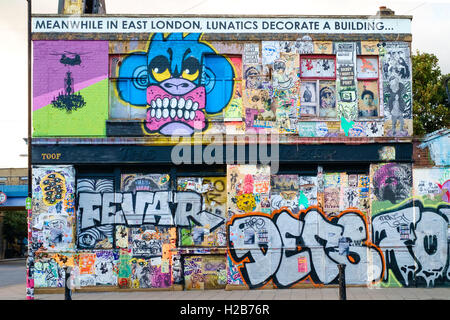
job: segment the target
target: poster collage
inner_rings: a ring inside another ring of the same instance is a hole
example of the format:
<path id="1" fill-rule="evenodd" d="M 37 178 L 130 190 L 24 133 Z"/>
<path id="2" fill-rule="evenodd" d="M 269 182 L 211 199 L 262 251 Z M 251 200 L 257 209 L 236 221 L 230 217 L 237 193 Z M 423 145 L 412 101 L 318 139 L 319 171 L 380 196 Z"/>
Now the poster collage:
<path id="1" fill-rule="evenodd" d="M 412 136 L 412 86 L 410 44 L 406 42 L 388 42 L 368 41 L 348 42 L 314 41 L 307 35 L 296 41 L 269 41 L 242 43 L 242 60 L 230 55 L 236 71 L 236 82 L 234 98 L 222 115 L 227 133 L 242 132 L 275 132 L 283 134 L 293 134 L 302 137 L 325 137 L 348 136 L 353 137 Z M 222 45 L 223 52 L 239 50 L 227 50 L 227 45 Z M 240 121 L 245 120 L 245 127 Z"/>

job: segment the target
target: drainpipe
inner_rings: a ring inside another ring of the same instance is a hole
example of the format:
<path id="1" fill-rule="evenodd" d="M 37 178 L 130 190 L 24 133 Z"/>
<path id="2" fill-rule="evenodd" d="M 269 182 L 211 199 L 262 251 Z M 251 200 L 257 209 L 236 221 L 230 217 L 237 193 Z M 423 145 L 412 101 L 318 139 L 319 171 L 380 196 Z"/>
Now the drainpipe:
<path id="1" fill-rule="evenodd" d="M 28 135 L 27 139 L 28 153 L 28 197 L 32 198 L 32 168 L 31 164 L 32 154 L 31 144 L 32 145 L 31 131 L 32 125 L 31 120 L 32 115 L 31 110 L 32 106 L 31 97 L 31 74 L 32 70 L 31 53 L 32 48 L 31 45 L 31 23 L 32 5 L 31 0 L 27 0 L 28 7 L 27 11 L 28 19 L 28 90 Z M 32 249 L 31 222 L 32 224 L 32 210 L 27 210 L 27 229 L 28 241 L 26 269 L 26 300 L 34 300 L 34 253 Z"/>

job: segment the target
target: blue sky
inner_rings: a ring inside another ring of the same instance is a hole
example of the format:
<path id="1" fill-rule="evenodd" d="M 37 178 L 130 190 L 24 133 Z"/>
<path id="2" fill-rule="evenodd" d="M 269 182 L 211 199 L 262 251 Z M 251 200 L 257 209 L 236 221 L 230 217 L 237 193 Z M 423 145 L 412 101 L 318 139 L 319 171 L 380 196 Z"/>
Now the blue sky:
<path id="1" fill-rule="evenodd" d="M 442 73 L 450 73 L 450 47 L 449 42 L 450 20 L 450 0 L 420 1 L 398 0 L 394 1 L 384 0 L 341 0 L 337 1 L 311 0 L 306 1 L 280 0 L 273 1 L 261 0 L 229 0 L 225 1 L 209 0 L 169 0 L 161 1 L 139 0 L 106 0 L 107 13 L 112 14 L 164 14 L 270 14 L 323 15 L 375 15 L 380 6 L 386 6 L 399 15 L 412 15 L 413 51 L 418 50 L 435 54 L 439 59 Z M 3 75 L 0 79 L 0 85 L 2 96 L 0 124 L 0 167 L 27 167 L 27 161 L 26 154 L 28 149 L 23 139 L 27 136 L 27 0 L 0 0 L 0 31 L 3 37 L 0 61 L 0 69 Z M 57 13 L 58 0 L 33 0 L 33 13 Z"/>

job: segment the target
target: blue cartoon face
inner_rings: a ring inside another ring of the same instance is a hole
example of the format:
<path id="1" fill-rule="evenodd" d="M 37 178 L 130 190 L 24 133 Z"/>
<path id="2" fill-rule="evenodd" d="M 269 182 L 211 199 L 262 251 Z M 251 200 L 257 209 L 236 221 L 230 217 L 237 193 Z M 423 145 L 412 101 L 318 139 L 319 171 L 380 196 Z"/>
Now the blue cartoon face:
<path id="1" fill-rule="evenodd" d="M 224 57 L 215 53 L 214 49 L 205 43 L 199 42 L 200 34 L 190 34 L 184 37 L 181 33 L 176 33 L 164 38 L 162 34 L 156 34 L 151 38 L 148 51 L 131 55 L 124 59 L 119 71 L 119 78 L 131 79 L 132 85 L 130 89 L 125 81 L 118 81 L 117 88 L 122 99 L 136 106 L 147 106 L 147 114 L 144 128 L 147 133 L 160 133 L 166 135 L 191 135 L 196 131 L 204 131 L 208 126 L 205 114 L 221 112 L 232 99 L 234 71 L 230 62 Z"/>

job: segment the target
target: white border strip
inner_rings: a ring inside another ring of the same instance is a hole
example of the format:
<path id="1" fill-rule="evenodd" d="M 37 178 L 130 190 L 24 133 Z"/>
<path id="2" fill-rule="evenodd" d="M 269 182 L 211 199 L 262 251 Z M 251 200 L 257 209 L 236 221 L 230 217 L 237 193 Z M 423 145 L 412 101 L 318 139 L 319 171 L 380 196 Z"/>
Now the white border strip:
<path id="1" fill-rule="evenodd" d="M 68 17 L 32 17 L 32 33 L 152 33 L 156 32 L 165 33 L 173 33 L 177 32 L 188 33 L 308 33 L 312 34 L 323 33 L 346 34 L 411 34 L 411 20 L 406 18 L 396 19 L 370 18 L 366 19 L 358 18 L 273 18 L 209 18 L 201 17 L 197 18 L 133 17 L 83 17 L 72 16 Z"/>

